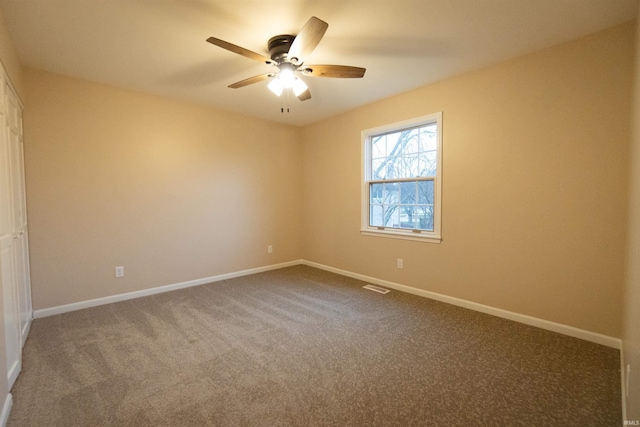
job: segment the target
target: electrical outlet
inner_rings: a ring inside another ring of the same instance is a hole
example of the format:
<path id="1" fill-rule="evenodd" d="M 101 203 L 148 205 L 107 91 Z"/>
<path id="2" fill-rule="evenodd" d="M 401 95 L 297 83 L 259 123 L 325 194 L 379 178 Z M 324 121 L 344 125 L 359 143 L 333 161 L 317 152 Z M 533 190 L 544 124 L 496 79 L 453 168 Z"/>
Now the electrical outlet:
<path id="1" fill-rule="evenodd" d="M 399 258 L 397 260 L 397 268 L 399 269 L 403 269 L 403 259 Z"/>
<path id="2" fill-rule="evenodd" d="M 273 249 L 272 245 L 270 245 L 267 247 L 267 251 L 269 254 L 273 253 Z"/>
<path id="3" fill-rule="evenodd" d="M 122 266 L 118 266 L 116 267 L 115 268 L 115 277 L 118 278 L 124 277 L 124 267 Z"/>

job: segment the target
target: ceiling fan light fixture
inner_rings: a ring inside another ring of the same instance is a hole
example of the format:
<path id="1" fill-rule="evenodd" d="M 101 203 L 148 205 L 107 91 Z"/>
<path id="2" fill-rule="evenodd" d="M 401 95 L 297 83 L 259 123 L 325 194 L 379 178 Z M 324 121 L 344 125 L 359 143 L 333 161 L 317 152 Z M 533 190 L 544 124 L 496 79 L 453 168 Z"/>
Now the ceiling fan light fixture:
<path id="1" fill-rule="evenodd" d="M 295 84 L 296 78 L 293 67 L 281 67 L 278 77 L 282 84 L 284 88 L 291 88 Z"/>
<path id="2" fill-rule="evenodd" d="M 275 77 L 277 78 L 272 78 L 270 83 L 268 85 L 269 90 L 271 90 L 276 96 L 280 96 L 282 94 L 284 87 L 282 82 L 279 78 Z"/>
<path id="3" fill-rule="evenodd" d="M 304 82 L 304 81 L 298 78 L 296 78 L 292 86 L 292 90 L 293 90 L 295 96 L 299 96 L 300 95 L 308 89 L 308 87 Z"/>
<path id="4" fill-rule="evenodd" d="M 311 99 L 311 94 L 306 84 L 298 76 L 302 75 L 314 77 L 349 78 L 362 78 L 366 70 L 364 68 L 339 65 L 319 65 L 303 66 L 304 60 L 316 47 L 324 35 L 328 27 L 327 23 L 314 16 L 312 16 L 297 35 L 284 34 L 273 37 L 267 42 L 270 58 L 263 55 L 214 37 L 209 37 L 206 41 L 225 50 L 274 67 L 277 71 L 250 77 L 229 85 L 229 88 L 236 89 L 267 80 L 270 80 L 268 87 L 276 96 L 281 96 L 285 89 L 290 89 L 301 102 Z"/>

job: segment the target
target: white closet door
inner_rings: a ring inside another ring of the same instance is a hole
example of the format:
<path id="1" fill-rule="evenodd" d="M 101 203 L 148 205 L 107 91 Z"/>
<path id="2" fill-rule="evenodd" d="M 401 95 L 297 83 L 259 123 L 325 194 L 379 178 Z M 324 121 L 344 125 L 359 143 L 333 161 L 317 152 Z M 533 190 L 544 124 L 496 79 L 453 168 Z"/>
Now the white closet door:
<path id="1" fill-rule="evenodd" d="M 0 71 L 0 150 L 0 284 L 2 288 L 2 305 L 4 309 L 5 341 L 9 389 L 12 387 L 21 369 L 22 348 L 30 327 L 32 314 L 30 286 L 24 166 L 22 122 L 22 112 L 18 99 L 4 79 L 4 74 Z"/>
<path id="2" fill-rule="evenodd" d="M 5 332 L 5 341 L 9 387 L 11 387 L 17 376 L 20 369 L 21 351 L 20 323 L 17 290 L 15 246 L 18 236 L 15 232 L 13 207 L 14 203 L 13 172 L 13 164 L 12 151 L 10 146 L 7 116 L 4 100 L 5 84 L 3 80 L 1 90 L 2 96 L 0 106 L 0 282 L 2 286 L 2 291 Z"/>
<path id="3" fill-rule="evenodd" d="M 24 166 L 24 154 L 22 120 L 22 111 L 17 98 L 10 88 L 6 86 L 6 100 L 9 146 L 11 157 L 11 176 L 13 200 L 13 219 L 15 274 L 17 283 L 16 292 L 21 343 L 25 342 L 30 325 L 32 309 L 31 301 L 28 249 L 27 230 L 26 197 Z"/>
<path id="4" fill-rule="evenodd" d="M 20 342 L 20 346 L 23 346 L 30 328 L 31 318 L 31 305 L 28 278 L 28 257 L 27 236 L 26 232 L 21 231 L 14 240 L 13 254 L 15 266 L 16 294 L 17 313 Z"/>
<path id="5" fill-rule="evenodd" d="M 7 87 L 6 94 L 7 92 L 6 100 L 9 147 L 10 151 L 12 195 L 13 199 L 13 230 L 16 233 L 22 230 L 26 227 L 25 190 L 23 153 L 22 141 L 21 110 L 17 99 L 12 90 Z"/>

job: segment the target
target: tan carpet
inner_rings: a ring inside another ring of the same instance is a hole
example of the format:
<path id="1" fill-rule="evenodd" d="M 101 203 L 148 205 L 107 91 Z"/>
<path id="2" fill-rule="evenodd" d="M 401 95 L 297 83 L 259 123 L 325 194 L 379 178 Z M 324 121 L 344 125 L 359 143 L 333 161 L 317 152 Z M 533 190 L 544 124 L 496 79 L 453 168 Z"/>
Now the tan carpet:
<path id="1" fill-rule="evenodd" d="M 437 425 L 448 426 L 619 426 L 621 422 L 619 355 L 617 350 L 397 291 L 384 295 L 362 289 L 363 282 L 303 266 L 298 266 L 182 290 L 35 320 L 24 350 L 23 370 L 12 391 L 14 402 L 8 426 L 386 426 Z"/>

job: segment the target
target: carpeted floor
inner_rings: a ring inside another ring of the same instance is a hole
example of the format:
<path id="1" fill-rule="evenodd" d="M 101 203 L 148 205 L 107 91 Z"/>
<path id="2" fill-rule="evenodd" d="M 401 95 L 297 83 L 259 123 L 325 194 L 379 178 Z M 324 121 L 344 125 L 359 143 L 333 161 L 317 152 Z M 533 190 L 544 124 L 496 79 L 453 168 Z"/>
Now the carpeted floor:
<path id="1" fill-rule="evenodd" d="M 619 354 L 618 350 L 397 291 L 384 295 L 362 289 L 363 282 L 303 266 L 298 266 L 35 320 L 25 346 L 22 372 L 12 390 L 14 402 L 8 426 L 414 426 L 418 425 L 439 426 L 621 426 Z"/>

